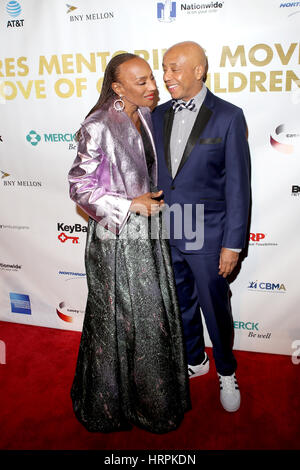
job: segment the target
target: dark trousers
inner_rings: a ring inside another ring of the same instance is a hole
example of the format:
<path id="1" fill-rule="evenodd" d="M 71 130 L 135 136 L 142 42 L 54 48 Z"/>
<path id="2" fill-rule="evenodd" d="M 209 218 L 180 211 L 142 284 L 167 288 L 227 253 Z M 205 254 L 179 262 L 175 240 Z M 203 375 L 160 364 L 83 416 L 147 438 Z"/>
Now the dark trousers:
<path id="1" fill-rule="evenodd" d="M 171 252 L 178 297 L 182 317 L 188 364 L 193 366 L 203 362 L 205 345 L 203 334 L 203 328 L 200 307 L 203 314 L 208 332 L 213 348 L 213 354 L 217 371 L 222 375 L 232 375 L 236 369 L 237 363 L 232 351 L 234 331 L 229 296 L 229 286 L 227 280 L 218 274 L 219 268 L 219 253 L 207 254 L 189 254 L 182 252 L 172 245 Z"/>

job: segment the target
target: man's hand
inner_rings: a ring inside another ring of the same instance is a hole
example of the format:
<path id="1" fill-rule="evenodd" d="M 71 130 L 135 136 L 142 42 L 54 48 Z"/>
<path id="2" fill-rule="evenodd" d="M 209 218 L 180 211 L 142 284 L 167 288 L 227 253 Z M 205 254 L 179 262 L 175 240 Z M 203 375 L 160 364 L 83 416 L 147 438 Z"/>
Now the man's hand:
<path id="1" fill-rule="evenodd" d="M 223 247 L 221 250 L 220 256 L 219 267 L 219 275 L 221 275 L 225 278 L 231 273 L 237 264 L 239 257 L 239 253 Z"/>
<path id="2" fill-rule="evenodd" d="M 158 213 L 164 204 L 164 200 L 157 201 L 157 200 L 153 199 L 162 195 L 163 191 L 159 191 L 154 193 L 150 192 L 144 194 L 138 197 L 133 199 L 129 210 L 134 213 L 138 213 L 146 217 L 153 215 Z"/>

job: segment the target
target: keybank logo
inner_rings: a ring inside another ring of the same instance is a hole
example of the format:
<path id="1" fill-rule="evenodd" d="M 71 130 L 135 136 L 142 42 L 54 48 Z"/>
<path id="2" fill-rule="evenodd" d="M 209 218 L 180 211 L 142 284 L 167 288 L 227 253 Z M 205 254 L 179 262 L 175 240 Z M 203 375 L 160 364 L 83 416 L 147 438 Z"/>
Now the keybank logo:
<path id="1" fill-rule="evenodd" d="M 6 10 L 9 15 L 14 18 L 20 15 L 21 11 L 22 11 L 21 8 L 20 4 L 16 1 L 9 1 L 6 6 Z"/>
<path id="2" fill-rule="evenodd" d="M 274 293 L 286 293 L 286 288 L 284 284 L 282 283 L 262 282 L 260 282 L 256 280 L 257 281 L 249 281 L 248 290 L 253 291 L 271 292 Z"/>
<path id="3" fill-rule="evenodd" d="M 32 146 L 37 146 L 39 142 L 43 139 L 43 141 L 47 143 L 49 142 L 53 143 L 60 142 L 67 142 L 70 144 L 69 148 L 74 149 L 76 146 L 72 144 L 75 139 L 75 134 L 69 133 L 53 133 L 43 134 L 43 137 L 34 130 L 32 130 L 26 135 L 26 139 Z"/>
<path id="4" fill-rule="evenodd" d="M 169 0 L 165 0 L 167 1 L 157 3 L 157 17 L 159 21 L 164 22 L 168 22 L 166 23 L 173 22 L 176 18 L 176 2 L 173 2 Z"/>

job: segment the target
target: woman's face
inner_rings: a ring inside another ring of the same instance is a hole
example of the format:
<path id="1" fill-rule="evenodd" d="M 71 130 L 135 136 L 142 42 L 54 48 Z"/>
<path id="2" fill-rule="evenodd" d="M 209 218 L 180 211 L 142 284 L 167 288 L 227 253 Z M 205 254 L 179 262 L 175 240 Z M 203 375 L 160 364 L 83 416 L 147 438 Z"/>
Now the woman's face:
<path id="1" fill-rule="evenodd" d="M 121 95 L 125 105 L 125 110 L 129 108 L 133 105 L 140 107 L 150 107 L 153 105 L 156 95 L 157 88 L 155 80 L 150 67 L 146 61 L 140 58 L 134 58 L 124 63 L 119 66 L 119 73 L 118 82 L 114 83 L 113 90 L 119 95 Z"/>

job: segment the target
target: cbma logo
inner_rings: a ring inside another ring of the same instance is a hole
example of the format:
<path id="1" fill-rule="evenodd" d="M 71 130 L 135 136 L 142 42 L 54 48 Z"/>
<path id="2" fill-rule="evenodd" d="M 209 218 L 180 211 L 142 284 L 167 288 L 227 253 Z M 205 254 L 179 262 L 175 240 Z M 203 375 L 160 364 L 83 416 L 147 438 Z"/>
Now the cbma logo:
<path id="1" fill-rule="evenodd" d="M 254 290 L 259 291 L 278 292 L 284 293 L 286 292 L 286 288 L 284 284 L 282 283 L 261 282 L 255 281 L 249 281 L 248 289 L 253 291 Z"/>
<path id="2" fill-rule="evenodd" d="M 176 17 L 176 2 L 173 2 L 169 0 L 165 0 L 167 1 L 157 3 L 157 17 L 159 21 L 168 23 L 174 21 Z"/>

